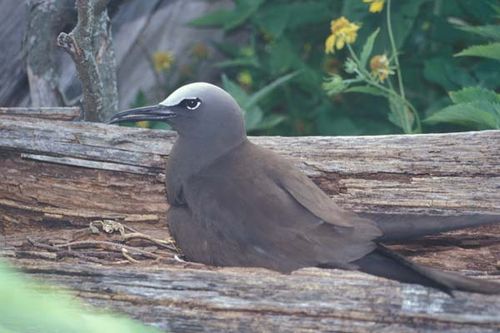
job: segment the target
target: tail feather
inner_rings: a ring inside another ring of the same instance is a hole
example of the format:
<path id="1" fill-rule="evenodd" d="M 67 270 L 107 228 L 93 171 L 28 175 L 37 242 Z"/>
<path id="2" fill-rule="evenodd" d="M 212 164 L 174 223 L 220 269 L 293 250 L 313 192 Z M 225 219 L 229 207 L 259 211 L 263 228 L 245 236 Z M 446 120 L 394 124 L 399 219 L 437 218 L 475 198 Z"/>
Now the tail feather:
<path id="1" fill-rule="evenodd" d="M 488 294 L 500 294 L 500 284 L 495 282 L 476 279 L 465 277 L 457 274 L 415 264 L 382 246 L 379 246 L 375 251 L 352 263 L 357 265 L 359 270 L 366 273 L 383 277 L 402 282 L 418 284 L 438 289 L 451 295 L 454 290 L 459 290 L 468 292 Z"/>
<path id="2" fill-rule="evenodd" d="M 500 223 L 500 215 L 475 214 L 471 215 L 449 216 L 427 216 L 413 215 L 391 214 L 360 214 L 374 221 L 382 231 L 383 235 L 376 241 L 387 242 L 392 242 L 396 243 L 400 241 L 443 232 L 454 230 L 491 224 Z"/>

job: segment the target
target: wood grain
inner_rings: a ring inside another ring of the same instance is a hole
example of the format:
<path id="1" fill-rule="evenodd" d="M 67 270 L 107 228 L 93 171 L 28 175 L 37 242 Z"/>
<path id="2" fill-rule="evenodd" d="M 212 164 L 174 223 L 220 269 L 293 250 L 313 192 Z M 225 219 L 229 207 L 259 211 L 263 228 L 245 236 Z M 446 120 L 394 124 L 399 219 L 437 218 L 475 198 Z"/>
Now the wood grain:
<path id="1" fill-rule="evenodd" d="M 13 116 L 33 118 L 39 119 L 62 120 L 66 121 L 77 120 L 81 118 L 81 111 L 79 107 L 16 107 L 12 108 L 0 107 L 0 116 Z"/>
<path id="2" fill-rule="evenodd" d="M 500 328 L 500 297 L 460 293 L 454 298 L 430 289 L 381 279 L 361 273 L 331 270 L 304 269 L 287 276 L 260 269 L 223 269 L 178 262 L 171 257 L 166 261 L 143 260 L 137 263 L 91 264 L 82 257 L 60 257 L 53 252 L 26 247 L 27 237 L 39 240 L 68 240 L 95 219 L 117 220 L 158 239 L 169 238 L 164 215 L 167 209 L 164 168 L 176 135 L 172 132 L 147 130 L 81 122 L 73 122 L 0 114 L 0 254 L 32 277 L 64 286 L 89 304 L 121 312 L 167 331 L 180 332 L 267 332 L 293 331 L 302 332 L 498 332 Z M 462 133 L 401 136 L 358 137 L 249 138 L 255 142 L 290 158 L 340 205 L 360 212 L 451 215 L 459 213 L 500 213 L 500 131 Z M 391 248 L 418 262 L 485 278 L 500 280 L 500 227 L 496 225 L 428 237 Z"/>
<path id="3" fill-rule="evenodd" d="M 72 123 L 44 119 L 20 118 L 0 115 L 0 185 L 3 189 L 0 193 L 0 218 L 27 223 L 44 219 L 83 219 L 97 216 L 139 220 L 146 216 L 148 220 L 162 221 L 167 208 L 164 189 L 164 169 L 168 159 L 168 154 L 176 137 L 173 132 L 149 130 L 80 122 Z M 432 214 L 499 213 L 500 207 L 500 130 L 449 134 L 437 134 L 406 136 L 338 137 L 306 137 L 300 138 L 258 137 L 250 139 L 283 155 L 295 158 L 295 164 L 307 174 L 341 206 L 361 212 L 379 213 Z"/>
<path id="4" fill-rule="evenodd" d="M 169 332 L 400 332 L 461 332 L 465 333 L 482 332 L 498 332 L 500 328 L 500 300 L 498 296 L 457 293 L 455 298 L 420 286 L 399 283 L 356 272 L 333 270 L 305 269 L 286 275 L 260 269 L 193 269 L 175 265 L 152 267 L 123 267 L 115 268 L 92 265 L 72 265 L 57 263 L 30 263 L 19 260 L 16 264 L 33 277 L 68 287 L 78 296 L 87 302 L 100 308 L 112 308 Z"/>

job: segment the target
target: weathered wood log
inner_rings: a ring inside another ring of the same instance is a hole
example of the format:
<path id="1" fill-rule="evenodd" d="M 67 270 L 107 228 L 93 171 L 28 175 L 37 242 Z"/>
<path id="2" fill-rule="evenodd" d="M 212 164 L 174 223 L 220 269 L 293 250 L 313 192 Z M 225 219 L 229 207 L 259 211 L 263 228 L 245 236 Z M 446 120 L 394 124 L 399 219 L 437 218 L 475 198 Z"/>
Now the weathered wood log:
<path id="1" fill-rule="evenodd" d="M 169 332 L 402 332 L 498 332 L 500 328 L 500 297 L 458 293 L 454 299 L 443 293 L 419 286 L 399 283 L 359 273 L 334 270 L 305 269 L 286 275 L 260 269 L 195 269 L 175 266 L 108 268 L 97 265 L 75 265 L 56 263 L 25 262 L 19 260 L 15 263 L 33 277 L 69 287 L 83 300 L 100 308 L 109 308 L 120 311 L 140 320 Z"/>
<path id="2" fill-rule="evenodd" d="M 44 239 L 69 238 L 73 228 L 64 222 L 87 224 L 96 219 L 110 219 L 124 221 L 158 238 L 168 237 L 165 221 L 166 204 L 164 168 L 175 136 L 173 132 L 148 130 L 96 124 L 29 118 L 0 114 L 0 254 L 32 276 L 68 287 L 88 303 L 124 312 L 147 323 L 175 332 L 210 331 L 333 331 L 366 332 L 380 330 L 386 332 L 497 332 L 500 328 L 500 297 L 458 293 L 456 298 L 418 286 L 401 284 L 355 272 L 305 269 L 288 276 L 260 269 L 217 269 L 200 266 L 193 270 L 191 264 L 164 262 L 151 264 L 130 263 L 124 267 L 90 264 L 81 258 L 60 259 L 52 252 L 19 251 L 28 236 Z M 250 139 L 282 154 L 296 158 L 296 165 L 304 171 L 341 205 L 361 212 L 410 213 L 415 214 L 498 213 L 500 206 L 500 131 L 408 136 L 356 137 L 254 138 Z M 433 237 L 394 248 L 420 262 L 498 279 L 500 267 L 500 227 L 492 226 Z"/>
<path id="3" fill-rule="evenodd" d="M 79 107 L 24 107 L 8 108 L 0 107 L 0 116 L 13 116 L 33 118 L 40 119 L 63 120 L 69 121 L 74 120 L 81 118 L 81 111 Z"/>
<path id="4" fill-rule="evenodd" d="M 0 219 L 28 223 L 45 219 L 63 220 L 102 217 L 147 221 L 163 221 L 167 207 L 164 188 L 164 168 L 175 136 L 173 132 L 157 131 L 87 123 L 69 123 L 38 119 L 22 119 L 0 115 L 0 195 Z M 279 153 L 297 158 L 297 165 L 315 181 L 342 206 L 364 212 L 432 214 L 481 213 L 500 211 L 500 131 L 405 136 L 353 137 L 309 137 L 297 138 L 259 137 L 252 140 Z"/>

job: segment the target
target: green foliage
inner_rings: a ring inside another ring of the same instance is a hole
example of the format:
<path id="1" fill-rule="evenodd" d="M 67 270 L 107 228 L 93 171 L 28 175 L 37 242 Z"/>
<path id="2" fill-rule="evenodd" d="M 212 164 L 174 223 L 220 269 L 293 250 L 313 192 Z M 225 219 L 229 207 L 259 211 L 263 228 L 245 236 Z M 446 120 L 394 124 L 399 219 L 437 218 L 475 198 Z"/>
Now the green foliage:
<path id="1" fill-rule="evenodd" d="M 469 87 L 458 91 L 450 92 L 450 97 L 454 105 L 448 106 L 430 115 L 424 122 L 431 124 L 442 123 L 451 123 L 476 129 L 500 129 L 500 95 L 491 90 L 484 89 L 479 87 Z"/>
<path id="2" fill-rule="evenodd" d="M 283 116 L 272 114 L 265 117 L 263 111 L 258 105 L 259 102 L 278 87 L 290 80 L 299 73 L 295 72 L 281 77 L 272 82 L 251 95 L 249 95 L 238 85 L 229 79 L 224 74 L 223 79 L 223 88 L 227 91 L 234 97 L 243 110 L 246 124 L 247 131 L 252 132 L 258 130 L 263 130 L 271 128 L 275 126 L 284 120 Z"/>
<path id="3" fill-rule="evenodd" d="M 494 42 L 494 43 L 479 45 L 474 45 L 467 48 L 454 55 L 456 56 L 472 56 L 488 58 L 498 60 L 500 61 L 500 42 Z M 457 26 L 458 29 L 478 35 L 490 40 L 496 41 L 500 41 L 500 25 L 485 25 L 483 26 Z"/>
<path id="4" fill-rule="evenodd" d="M 360 65 L 363 69 L 367 66 L 368 60 L 372 52 L 375 41 L 381 29 L 377 28 L 367 39 L 364 45 L 363 46 L 362 51 L 360 55 Z"/>
<path id="5" fill-rule="evenodd" d="M 468 128 L 479 129 L 500 129 L 500 96 L 493 91 L 481 87 L 480 82 L 475 82 L 470 74 L 457 75 L 453 72 L 454 68 L 448 65 L 448 76 L 462 81 L 463 85 L 472 84 L 479 84 L 475 86 L 470 86 L 458 91 L 453 91 L 449 92 L 450 98 L 454 105 L 447 106 L 429 115 L 424 122 L 429 124 L 448 123 L 460 125 Z M 476 45 L 468 47 L 460 52 L 455 54 L 455 56 L 471 56 L 496 60 L 500 62 L 500 42 L 496 42 L 488 44 Z M 487 39 L 500 40 L 500 26 L 491 25 L 475 26 L 464 25 L 466 26 L 457 26 L 458 29 L 469 32 Z M 498 81 L 498 69 L 497 72 L 496 78 Z"/>
<path id="6" fill-rule="evenodd" d="M 491 44 L 479 45 L 475 45 L 467 48 L 456 54 L 455 56 L 473 56 L 494 59 L 500 61 L 500 43 L 489 43 Z"/>
<path id="7" fill-rule="evenodd" d="M 360 86 L 356 86 L 350 87 L 342 91 L 346 93 L 348 92 L 355 93 L 359 93 L 370 94 L 376 96 L 387 97 L 387 94 L 380 90 L 371 86 L 362 85 Z"/>
<path id="8" fill-rule="evenodd" d="M 99 311 L 85 307 L 72 297 L 52 287 L 28 281 L 22 277 L 19 273 L 7 268 L 6 264 L 0 261 L 0 332 L 36 333 L 40 332 L 49 333 L 63 332 L 82 333 L 128 333 L 155 333 L 160 332 L 152 327 L 147 327 L 133 320 L 107 312 Z"/>
<path id="9" fill-rule="evenodd" d="M 483 26 L 458 26 L 459 29 L 468 32 L 473 33 L 486 38 L 491 39 L 498 41 L 500 41 L 500 26 L 496 25 L 485 25 Z"/>
<path id="10" fill-rule="evenodd" d="M 500 103 L 495 103 L 480 101 L 474 101 L 476 102 L 462 103 L 449 106 L 430 116 L 424 121 L 431 124 L 435 123 L 446 122 L 465 126 L 480 130 L 485 129 L 500 129 Z"/>
<path id="11" fill-rule="evenodd" d="M 500 69 L 497 49 L 500 36 L 498 23 L 499 7 L 496 0 L 471 1 L 467 0 L 443 1 L 417 0 L 392 0 L 391 23 L 404 86 L 406 102 L 369 84 L 361 84 L 354 70 L 367 69 L 371 56 L 386 53 L 391 50 L 385 9 L 380 13 L 369 13 L 367 4 L 360 0 L 324 0 L 306 1 L 302 0 L 246 1 L 238 0 L 233 9 L 205 14 L 191 23 L 199 27 L 218 27 L 226 33 L 226 38 L 215 46 L 227 58 L 217 64 L 225 73 L 224 86 L 230 86 L 234 94 L 248 98 L 268 84 L 291 72 L 300 71 L 300 75 L 280 85 L 268 93 L 246 116 L 252 133 L 288 135 L 381 134 L 418 130 L 418 116 L 427 118 L 422 131 L 448 131 L 487 127 L 492 124 L 491 118 L 480 125 L 474 115 L 474 121 L 436 121 L 437 109 L 453 112 L 459 108 L 447 97 L 449 91 L 459 91 L 466 87 L 477 87 L 497 92 L 500 87 Z M 353 51 L 359 55 L 359 64 L 353 68 L 353 63 L 346 64 L 346 56 L 350 52 L 345 48 L 332 55 L 325 55 L 324 43 L 330 32 L 330 21 L 341 16 L 361 25 L 356 43 L 352 45 Z M 245 84 L 238 79 L 243 72 L 250 73 L 252 84 Z M 481 105 L 489 115 L 495 107 Z M 471 114 L 460 107 L 460 113 L 465 117 Z M 401 92 L 395 83 L 393 91 Z M 355 76 L 345 82 L 348 75 Z M 329 87 L 327 94 L 322 87 Z M 391 64 L 395 60 L 390 56 Z"/>
<path id="12" fill-rule="evenodd" d="M 500 95 L 491 90 L 486 89 L 478 87 L 468 87 L 461 90 L 457 91 L 450 92 L 450 98 L 455 104 L 472 102 L 477 101 L 486 101 L 494 103 L 500 103 Z"/>
<path id="13" fill-rule="evenodd" d="M 231 11 L 227 10 L 220 10 L 204 16 L 195 20 L 191 21 L 191 24 L 195 26 L 222 26 L 226 30 L 231 30 L 245 22 L 251 15 L 255 13 L 264 0 L 235 0 L 235 9 Z"/>

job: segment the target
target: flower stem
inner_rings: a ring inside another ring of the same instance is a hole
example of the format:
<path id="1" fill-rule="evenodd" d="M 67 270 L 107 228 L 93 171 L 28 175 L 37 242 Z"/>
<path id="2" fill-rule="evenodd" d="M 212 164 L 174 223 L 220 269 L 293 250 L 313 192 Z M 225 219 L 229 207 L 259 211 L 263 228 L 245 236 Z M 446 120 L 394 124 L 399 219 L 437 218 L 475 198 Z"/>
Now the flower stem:
<path id="1" fill-rule="evenodd" d="M 416 124 L 416 131 L 421 133 L 421 126 L 418 114 L 415 108 L 407 101 L 405 93 L 403 81 L 402 70 L 399 61 L 398 52 L 395 41 L 392 28 L 391 15 L 391 0 L 387 0 L 387 7 L 386 11 L 387 15 L 387 25 L 388 33 L 393 55 L 394 61 L 396 66 L 396 70 L 398 82 L 399 87 L 400 97 L 410 109 L 413 112 Z M 407 111 L 403 110 L 403 118 L 404 126 L 403 130 L 407 133 L 412 133 L 412 126 L 408 117 Z"/>
<path id="2" fill-rule="evenodd" d="M 358 68 L 361 68 L 361 63 L 355 52 L 353 50 L 351 46 L 349 45 L 351 44 L 346 44 L 348 49 L 351 56 L 358 66 Z"/>
<path id="3" fill-rule="evenodd" d="M 402 73 L 398 57 L 398 51 L 396 47 L 395 41 L 392 29 L 391 16 L 391 0 L 388 0 L 387 5 L 387 19 L 388 33 L 394 58 L 398 80 L 400 93 L 402 98 L 406 100 L 405 94 L 402 76 Z"/>
<path id="4" fill-rule="evenodd" d="M 354 51 L 351 46 L 347 43 L 347 47 L 351 56 L 356 63 L 358 68 L 356 72 L 361 79 L 371 86 L 375 87 L 391 96 L 395 97 L 403 103 L 414 115 L 416 123 L 416 128 L 415 132 L 421 132 L 421 126 L 417 111 L 414 107 L 404 96 L 404 89 L 402 85 L 402 80 L 398 79 L 400 85 L 401 95 L 397 93 L 394 89 L 387 88 L 375 81 L 367 70 L 363 68 L 359 59 Z M 405 133 L 410 134 L 413 132 L 407 112 L 403 108 L 402 113 L 403 111 L 402 118 L 404 123 L 402 124 L 403 128 L 402 128 Z M 393 51 L 396 65 L 398 70 L 399 78 L 401 75 L 399 70 L 399 63 L 397 60 L 397 54 L 395 50 L 395 44 L 391 43 L 393 47 Z M 392 36 L 392 31 L 390 33 Z"/>

